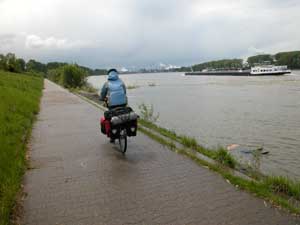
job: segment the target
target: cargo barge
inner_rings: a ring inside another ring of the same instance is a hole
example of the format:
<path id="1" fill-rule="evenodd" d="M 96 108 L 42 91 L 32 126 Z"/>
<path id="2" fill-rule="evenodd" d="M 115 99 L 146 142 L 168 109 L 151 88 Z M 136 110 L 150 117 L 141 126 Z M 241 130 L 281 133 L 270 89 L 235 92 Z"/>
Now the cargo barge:
<path id="1" fill-rule="evenodd" d="M 288 66 L 278 66 L 268 65 L 266 66 L 256 66 L 251 68 L 251 70 L 231 70 L 217 71 L 213 71 L 205 70 L 197 72 L 189 72 L 185 73 L 185 75 L 190 76 L 194 76 L 192 75 L 199 76 L 271 76 L 282 75 L 287 74 L 292 72 L 286 67 Z"/>

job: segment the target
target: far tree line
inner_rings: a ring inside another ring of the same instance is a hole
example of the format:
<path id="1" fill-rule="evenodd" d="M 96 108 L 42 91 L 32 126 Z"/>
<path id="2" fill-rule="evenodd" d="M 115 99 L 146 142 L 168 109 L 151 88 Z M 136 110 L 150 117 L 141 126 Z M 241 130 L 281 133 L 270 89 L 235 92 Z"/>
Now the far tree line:
<path id="1" fill-rule="evenodd" d="M 51 80 L 67 88 L 73 88 L 84 87 L 88 88 L 88 84 L 86 82 L 86 77 L 92 75 L 103 75 L 108 72 L 104 69 L 93 69 L 75 64 L 71 64 L 63 62 L 54 62 L 44 63 L 31 59 L 26 62 L 23 58 L 18 58 L 12 53 L 5 54 L 7 55 L 0 54 L 0 70 L 2 70 L 17 73 L 25 73 L 34 74 L 46 77 Z"/>
<path id="2" fill-rule="evenodd" d="M 242 59 L 226 59 L 214 61 L 207 62 L 190 66 L 191 67 L 182 67 L 175 70 L 182 72 L 194 70 L 192 71 L 200 71 L 204 69 L 221 69 L 230 70 L 243 69 L 247 69 L 258 64 L 264 64 L 269 63 L 275 65 L 287 65 L 291 69 L 300 69 L 300 51 L 293 51 L 291 52 L 281 52 L 274 55 L 268 54 L 263 54 L 252 56 L 248 58 L 245 64 Z"/>
<path id="3" fill-rule="evenodd" d="M 300 69 L 300 51 L 294 51 L 290 52 L 281 52 L 274 55 L 268 54 L 264 54 L 248 57 L 246 65 L 242 59 L 226 59 L 202 63 L 190 66 L 191 67 L 183 67 L 176 69 L 172 69 L 171 71 L 185 72 L 188 71 L 200 71 L 204 69 L 231 70 L 242 69 L 248 69 L 253 66 L 257 64 L 263 64 L 267 62 L 271 64 L 278 65 L 287 65 L 291 69 Z M 55 70 L 58 71 L 63 67 L 70 64 L 63 62 L 54 62 L 44 63 L 31 59 L 26 62 L 23 58 L 18 58 L 12 53 L 5 54 L 7 55 L 0 54 L 0 70 L 2 70 L 19 73 L 25 72 L 38 73 L 56 80 L 55 76 L 53 75 Z M 107 71 L 104 69 L 92 69 L 84 66 L 76 65 L 79 69 L 83 71 L 87 76 L 91 75 L 95 75 L 106 74 Z"/>
<path id="4" fill-rule="evenodd" d="M 57 69 L 64 66 L 69 65 L 69 63 L 63 62 L 55 62 L 43 63 L 30 58 L 30 60 L 26 62 L 25 60 L 21 58 L 17 58 L 14 53 L 7 53 L 6 55 L 0 54 L 0 70 L 2 70 L 19 73 L 25 72 L 38 73 L 47 76 L 48 72 L 54 69 Z M 106 74 L 107 71 L 104 69 L 92 69 L 87 67 L 81 66 L 77 66 L 84 71 L 87 75 L 95 75 Z"/>
<path id="5" fill-rule="evenodd" d="M 248 62 L 251 66 L 256 64 L 258 63 L 262 63 L 266 61 L 268 61 L 272 64 L 279 65 L 286 65 L 291 69 L 300 69 L 300 51 L 293 51 L 291 52 L 281 52 L 274 55 L 267 54 L 254 56 L 248 58 Z"/>

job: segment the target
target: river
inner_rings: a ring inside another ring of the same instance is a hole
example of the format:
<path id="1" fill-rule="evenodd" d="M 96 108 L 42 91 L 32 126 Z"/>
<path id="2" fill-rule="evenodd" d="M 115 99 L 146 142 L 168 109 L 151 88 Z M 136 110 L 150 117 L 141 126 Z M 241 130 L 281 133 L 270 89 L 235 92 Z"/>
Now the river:
<path id="1" fill-rule="evenodd" d="M 300 71 L 293 71 L 291 75 L 278 76 L 250 77 L 218 76 L 185 76 L 181 73 L 166 73 L 144 74 L 120 75 L 127 85 L 134 85 L 139 87 L 128 91 L 129 104 L 136 110 L 141 103 L 152 104 L 156 112 L 159 112 L 159 125 L 172 129 L 179 133 L 195 137 L 200 143 L 209 147 L 226 146 L 233 144 L 238 144 L 244 148 L 251 149 L 262 147 L 270 153 L 261 157 L 261 169 L 264 173 L 288 176 L 293 178 L 300 179 Z M 106 76 L 93 76 L 88 78 L 88 82 L 99 89 L 106 80 Z"/>

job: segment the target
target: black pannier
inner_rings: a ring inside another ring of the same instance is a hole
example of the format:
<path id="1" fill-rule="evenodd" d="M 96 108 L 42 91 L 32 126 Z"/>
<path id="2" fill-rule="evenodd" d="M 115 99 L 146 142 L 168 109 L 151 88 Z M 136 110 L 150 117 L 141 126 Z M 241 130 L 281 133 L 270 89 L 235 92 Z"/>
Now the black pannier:
<path id="1" fill-rule="evenodd" d="M 112 109 L 111 109 L 107 111 L 104 112 L 104 115 L 105 119 L 110 120 L 112 120 L 110 119 L 114 116 L 118 116 L 119 115 L 128 113 L 133 112 L 132 108 L 130 107 L 120 107 Z"/>
<path id="2" fill-rule="evenodd" d="M 106 119 L 110 120 L 111 124 L 110 135 L 113 138 L 117 138 L 119 137 L 120 129 L 121 127 L 126 128 L 127 137 L 128 136 L 136 136 L 137 130 L 137 121 L 139 117 L 130 107 L 126 107 L 122 108 L 119 108 L 113 109 L 104 113 L 104 115 Z"/>

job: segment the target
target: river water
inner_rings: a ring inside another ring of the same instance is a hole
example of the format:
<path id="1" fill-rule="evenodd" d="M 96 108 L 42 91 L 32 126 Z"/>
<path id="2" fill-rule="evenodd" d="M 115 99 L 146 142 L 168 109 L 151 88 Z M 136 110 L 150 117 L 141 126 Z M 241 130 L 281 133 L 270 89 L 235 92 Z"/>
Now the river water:
<path id="1" fill-rule="evenodd" d="M 247 150 L 262 147 L 270 153 L 261 157 L 261 170 L 269 174 L 289 176 L 300 180 L 300 71 L 293 71 L 291 75 L 258 77 L 210 76 L 185 76 L 181 73 L 165 73 L 121 75 L 126 85 L 135 85 L 140 87 L 128 90 L 129 104 L 136 110 L 141 103 L 153 104 L 155 112 L 159 112 L 159 125 L 174 130 L 178 133 L 195 137 L 201 144 L 209 147 L 226 146 L 233 144 L 238 144 Z M 107 76 L 94 76 L 88 78 L 88 82 L 99 89 L 106 80 Z M 148 85 L 155 84 L 155 86 Z"/>

